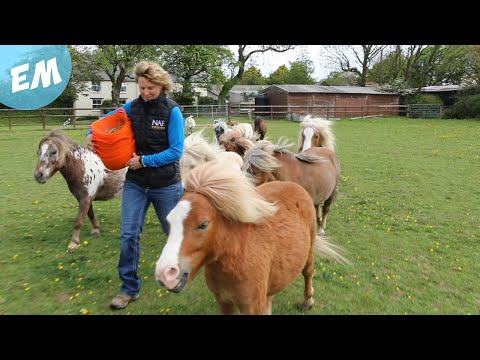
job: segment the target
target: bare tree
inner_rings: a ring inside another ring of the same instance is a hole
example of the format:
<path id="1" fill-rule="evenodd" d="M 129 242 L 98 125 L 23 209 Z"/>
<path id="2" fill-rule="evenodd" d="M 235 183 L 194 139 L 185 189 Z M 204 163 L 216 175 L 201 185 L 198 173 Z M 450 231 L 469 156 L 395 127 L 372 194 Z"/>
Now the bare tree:
<path id="1" fill-rule="evenodd" d="M 362 87 L 366 85 L 368 71 L 378 58 L 382 56 L 382 52 L 386 47 L 386 45 L 330 45 L 324 47 L 325 51 L 324 57 L 332 64 L 338 66 L 341 71 L 355 73 L 358 77 L 358 85 Z"/>
<path id="2" fill-rule="evenodd" d="M 262 54 L 270 51 L 282 53 L 295 48 L 297 45 L 262 45 L 253 47 L 249 45 L 238 45 L 237 57 L 236 62 L 232 64 L 231 69 L 231 76 L 229 80 L 224 84 L 221 91 L 219 95 L 219 102 L 224 102 L 225 98 L 232 87 L 240 82 L 243 78 L 247 61 L 257 54 Z"/>

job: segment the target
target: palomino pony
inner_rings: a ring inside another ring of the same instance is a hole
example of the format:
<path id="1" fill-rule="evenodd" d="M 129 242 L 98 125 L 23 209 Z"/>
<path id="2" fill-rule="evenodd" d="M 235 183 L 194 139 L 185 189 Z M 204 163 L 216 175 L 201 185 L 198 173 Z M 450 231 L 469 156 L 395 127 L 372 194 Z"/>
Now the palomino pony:
<path id="1" fill-rule="evenodd" d="M 254 132 L 256 132 L 257 133 L 259 137 L 258 136 L 257 140 L 263 140 L 267 131 L 268 125 L 267 127 L 267 122 L 263 119 L 259 117 L 256 117 L 254 121 Z"/>
<path id="2" fill-rule="evenodd" d="M 70 191 L 77 200 L 79 205 L 71 240 L 66 252 L 74 252 L 78 246 L 80 230 L 87 214 L 93 226 L 91 235 L 98 235 L 100 231 L 99 225 L 95 216 L 92 203 L 95 200 L 109 200 L 121 194 L 126 174 L 128 168 L 112 171 L 106 168 L 99 157 L 93 152 L 81 146 L 64 135 L 58 130 L 52 130 L 47 137 L 43 138 L 38 145 L 38 162 L 34 174 L 35 180 L 42 185 L 58 171 L 63 175 Z"/>
<path id="3" fill-rule="evenodd" d="M 291 145 L 284 143 L 275 145 L 268 141 L 258 141 L 254 147 L 245 152 L 242 170 L 246 171 L 252 175 L 257 185 L 270 181 L 276 180 L 285 181 L 292 181 L 300 185 L 308 192 L 312 199 L 316 209 L 319 228 L 319 233 L 324 235 L 326 227 L 326 218 L 331 205 L 336 198 L 338 193 L 338 186 L 340 171 L 339 161 L 335 153 L 326 147 L 315 147 L 298 154 L 294 154 L 286 149 Z M 322 211 L 320 216 L 319 206 L 322 205 Z"/>
<path id="4" fill-rule="evenodd" d="M 219 161 L 229 166 L 233 166 L 240 171 L 243 164 L 243 160 L 240 155 L 233 152 L 228 152 L 217 144 L 209 144 L 203 136 L 203 128 L 202 130 L 194 133 L 185 138 L 183 153 L 179 161 L 181 178 L 183 183 L 185 178 L 192 169 L 201 164 L 210 161 Z"/>
<path id="5" fill-rule="evenodd" d="M 335 138 L 332 129 L 332 122 L 323 118 L 314 118 L 310 115 L 307 115 L 300 124 L 301 130 L 298 139 L 298 152 L 301 152 L 311 147 L 325 147 L 335 152 Z"/>
<path id="6" fill-rule="evenodd" d="M 234 314 L 237 308 L 241 314 L 271 314 L 273 296 L 287 287 L 302 273 L 305 281 L 303 309 L 310 309 L 314 302 L 313 296 L 314 248 L 325 256 L 342 261 L 343 257 L 335 251 L 335 247 L 327 239 L 316 234 L 315 209 L 309 196 L 303 188 L 293 182 L 271 182 L 255 188 L 244 173 L 211 162 L 200 165 L 191 171 L 185 182 L 185 193 L 167 217 L 170 225 L 170 234 L 156 265 L 155 276 L 159 285 L 175 293 L 182 291 L 187 283 L 192 281 L 201 267 L 205 266 L 205 277 L 208 288 L 214 295 L 222 314 Z"/>

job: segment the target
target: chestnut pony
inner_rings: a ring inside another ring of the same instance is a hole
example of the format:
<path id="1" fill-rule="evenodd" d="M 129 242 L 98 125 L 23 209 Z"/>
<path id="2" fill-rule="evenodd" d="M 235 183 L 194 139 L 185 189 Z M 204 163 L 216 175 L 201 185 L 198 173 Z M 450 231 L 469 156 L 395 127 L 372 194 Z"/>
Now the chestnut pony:
<path id="1" fill-rule="evenodd" d="M 254 132 L 256 132 L 257 133 L 259 137 L 258 136 L 257 140 L 263 140 L 267 131 L 268 127 L 267 122 L 263 119 L 259 117 L 256 117 L 254 121 Z"/>
<path id="2" fill-rule="evenodd" d="M 170 234 L 156 265 L 155 276 L 159 285 L 175 293 L 182 291 L 187 283 L 191 282 L 203 265 L 208 289 L 214 294 L 222 314 L 233 314 L 238 309 L 241 314 L 271 314 L 273 297 L 292 283 L 301 273 L 305 281 L 303 308 L 310 309 L 314 302 L 313 296 L 314 248 L 323 255 L 342 261 L 342 257 L 326 239 L 317 235 L 315 209 L 309 196 L 303 188 L 292 182 L 271 182 L 255 188 L 244 173 L 214 162 L 208 162 L 193 169 L 185 180 L 185 193 L 177 205 L 167 216 L 170 226 Z"/>
<path id="3" fill-rule="evenodd" d="M 337 196 L 340 171 L 339 162 L 336 153 L 325 147 L 313 147 L 295 155 L 286 149 L 291 145 L 280 139 L 279 144 L 275 145 L 268 141 L 259 141 L 250 149 L 245 152 L 242 170 L 252 174 L 256 184 L 259 185 L 266 182 L 275 180 L 296 182 L 304 188 L 311 197 L 316 209 L 320 235 L 324 234 L 326 227 L 326 219 L 331 205 Z M 322 206 L 321 217 L 319 207 Z"/>
<path id="4" fill-rule="evenodd" d="M 94 213 L 92 202 L 96 200 L 108 200 L 120 195 L 122 191 L 126 173 L 129 168 L 113 171 L 106 168 L 99 157 L 93 152 L 81 146 L 67 137 L 58 130 L 52 130 L 46 137 L 40 140 L 38 147 L 38 162 L 33 176 L 37 182 L 43 184 L 58 171 L 62 174 L 72 195 L 77 199 L 79 205 L 72 236 L 66 252 L 72 252 L 76 250 L 80 240 L 79 236 L 86 214 L 90 219 L 93 226 L 91 234 L 97 236 L 100 232 L 99 225 Z"/>
<path id="5" fill-rule="evenodd" d="M 298 139 L 298 152 L 301 152 L 311 147 L 325 147 L 335 152 L 335 137 L 332 130 L 332 122 L 323 118 L 317 117 L 317 118 L 307 115 L 300 124 L 301 130 Z"/>

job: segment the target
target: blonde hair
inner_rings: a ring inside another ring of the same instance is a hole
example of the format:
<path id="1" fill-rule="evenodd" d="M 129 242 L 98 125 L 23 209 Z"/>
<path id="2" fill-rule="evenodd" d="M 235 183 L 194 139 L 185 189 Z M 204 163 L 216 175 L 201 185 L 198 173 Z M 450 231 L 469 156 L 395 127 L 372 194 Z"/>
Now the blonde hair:
<path id="1" fill-rule="evenodd" d="M 167 93 L 173 90 L 174 86 L 173 82 L 169 73 L 156 63 L 147 61 L 141 61 L 136 65 L 134 71 L 135 79 L 138 83 L 138 77 L 143 77 L 149 81 L 155 84 L 159 85 L 163 87 L 163 91 Z"/>

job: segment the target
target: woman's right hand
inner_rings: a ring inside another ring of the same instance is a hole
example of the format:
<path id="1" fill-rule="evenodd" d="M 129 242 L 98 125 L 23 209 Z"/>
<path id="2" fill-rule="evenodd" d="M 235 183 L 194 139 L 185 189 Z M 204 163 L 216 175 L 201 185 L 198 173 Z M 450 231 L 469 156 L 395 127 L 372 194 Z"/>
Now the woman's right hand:
<path id="1" fill-rule="evenodd" d="M 94 135 L 90 134 L 86 136 L 86 145 L 88 149 L 94 152 L 95 152 L 94 147 L 93 140 L 93 136 Z"/>

